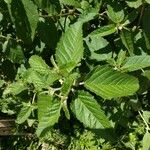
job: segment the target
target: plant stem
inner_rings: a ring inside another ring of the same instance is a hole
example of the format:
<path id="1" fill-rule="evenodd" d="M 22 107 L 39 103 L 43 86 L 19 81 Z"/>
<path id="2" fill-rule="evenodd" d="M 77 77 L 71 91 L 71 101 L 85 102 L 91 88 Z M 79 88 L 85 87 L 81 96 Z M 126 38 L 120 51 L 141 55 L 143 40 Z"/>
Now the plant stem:
<path id="1" fill-rule="evenodd" d="M 144 123 L 146 127 L 147 132 L 149 129 L 150 131 L 150 128 L 148 124 L 144 118 L 140 111 L 138 111 L 138 112 Z"/>

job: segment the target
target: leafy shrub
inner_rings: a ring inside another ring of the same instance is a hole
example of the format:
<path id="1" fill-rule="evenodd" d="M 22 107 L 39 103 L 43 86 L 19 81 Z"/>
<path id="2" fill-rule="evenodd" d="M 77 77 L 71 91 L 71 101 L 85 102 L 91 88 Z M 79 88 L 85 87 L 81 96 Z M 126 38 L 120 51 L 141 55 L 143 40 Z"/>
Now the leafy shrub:
<path id="1" fill-rule="evenodd" d="M 150 85 L 150 32 L 149 28 L 150 24 L 150 0 L 104 0 L 43 0 L 0 0 L 0 102 L 1 118 L 11 118 L 15 119 L 14 132 L 16 138 L 10 137 L 8 142 L 2 137 L 1 148 L 4 150 L 9 143 L 11 149 L 53 149 L 96 150 L 101 149 L 105 150 L 114 149 L 150 150 L 150 108 L 149 97 L 150 93 L 149 89 Z"/>

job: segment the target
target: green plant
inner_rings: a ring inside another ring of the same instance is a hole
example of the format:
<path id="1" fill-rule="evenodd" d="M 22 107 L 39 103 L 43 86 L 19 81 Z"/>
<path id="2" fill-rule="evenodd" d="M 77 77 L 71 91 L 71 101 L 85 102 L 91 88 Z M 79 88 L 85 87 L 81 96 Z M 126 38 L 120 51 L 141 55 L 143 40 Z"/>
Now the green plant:
<path id="1" fill-rule="evenodd" d="M 149 100 L 150 70 L 150 58 L 149 54 L 150 46 L 150 34 L 149 29 L 150 23 L 149 19 L 150 9 L 150 0 L 117 0 L 105 0 L 107 1 L 98 0 L 0 0 L 0 88 L 0 108 L 2 118 L 6 117 L 15 118 L 14 134 L 23 133 L 22 137 L 17 138 L 25 138 L 26 144 L 18 145 L 17 139 L 12 139 L 12 144 L 15 148 L 20 149 L 24 146 L 24 149 L 85 149 L 94 150 L 101 149 L 105 150 L 110 149 L 137 149 L 150 150 L 150 105 Z M 23 137 L 26 132 L 31 134 L 34 140 L 30 143 L 30 137 Z M 1 148 L 5 149 L 6 144 L 2 144 Z"/>

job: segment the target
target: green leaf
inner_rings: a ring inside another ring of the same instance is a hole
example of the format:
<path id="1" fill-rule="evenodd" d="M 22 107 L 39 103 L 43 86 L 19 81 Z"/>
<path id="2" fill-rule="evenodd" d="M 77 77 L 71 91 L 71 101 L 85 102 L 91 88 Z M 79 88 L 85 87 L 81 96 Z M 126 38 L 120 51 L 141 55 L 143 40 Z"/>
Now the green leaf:
<path id="1" fill-rule="evenodd" d="M 88 45 L 88 46 L 91 52 L 92 51 L 96 51 L 105 47 L 109 44 L 107 40 L 106 41 L 103 37 L 102 38 L 100 34 L 89 34 L 91 35 L 87 36 L 85 40 L 87 45 Z"/>
<path id="2" fill-rule="evenodd" d="M 124 61 L 126 57 L 126 52 L 122 50 L 121 49 L 117 57 L 117 61 L 116 62 L 119 67 L 121 66 Z"/>
<path id="3" fill-rule="evenodd" d="M 60 5 L 59 0 L 34 0 L 35 2 L 38 6 L 40 8 L 48 12 L 50 16 L 51 15 L 55 15 L 60 12 L 61 8 Z"/>
<path id="4" fill-rule="evenodd" d="M 4 85 L 5 81 L 0 79 L 0 88 Z"/>
<path id="5" fill-rule="evenodd" d="M 99 105 L 96 101 L 92 95 L 87 92 L 83 91 L 79 91 L 81 92 L 78 92 L 78 97 L 73 102 L 71 106 L 71 108 L 73 112 L 77 118 L 79 120 L 86 126 L 92 128 L 98 129 L 103 128 L 111 128 L 111 125 L 108 119 L 105 115 L 103 111 L 101 109 Z"/>
<path id="6" fill-rule="evenodd" d="M 117 30 L 116 26 L 114 24 L 110 24 L 110 25 L 103 26 L 97 29 L 90 33 L 90 35 L 100 35 L 101 37 L 106 36 L 107 36 L 116 32 Z"/>
<path id="7" fill-rule="evenodd" d="M 142 142 L 143 148 L 143 150 L 150 150 L 150 133 L 147 131 L 144 136 L 143 139 L 143 144 Z"/>
<path id="8" fill-rule="evenodd" d="M 38 35 L 42 42 L 43 42 L 47 45 L 48 45 L 49 48 L 53 48 L 53 50 L 56 46 L 56 44 L 58 40 L 58 34 L 57 29 L 54 22 L 51 18 L 47 18 L 43 19 L 45 18 L 40 18 L 40 20 L 38 24 L 38 28 L 37 29 Z"/>
<path id="9" fill-rule="evenodd" d="M 49 86 L 53 84 L 53 82 L 60 78 L 58 75 L 58 74 L 52 72 L 48 72 L 50 73 L 43 75 L 45 74 L 41 74 L 35 71 L 31 68 L 29 69 L 28 70 L 24 76 L 24 80 L 29 83 L 32 83 L 36 89 L 37 90 L 39 91 L 40 89 L 40 91 L 44 88 L 45 89 L 49 87 Z"/>
<path id="10" fill-rule="evenodd" d="M 61 105 L 60 101 L 57 101 L 59 100 L 53 98 L 53 97 L 49 95 L 41 94 L 42 95 L 38 95 L 37 106 L 38 104 L 38 120 L 39 122 L 38 127 L 36 133 L 39 137 L 43 131 L 47 128 L 53 126 L 56 122 L 57 124 L 60 115 Z"/>
<path id="11" fill-rule="evenodd" d="M 22 2 L 24 6 L 25 11 L 30 25 L 31 31 L 31 37 L 33 40 L 37 26 L 37 24 L 39 20 L 39 16 L 37 8 L 35 4 L 30 0 L 22 0 Z"/>
<path id="12" fill-rule="evenodd" d="M 117 71 L 116 71 L 110 67 L 106 66 L 101 66 L 103 67 L 98 66 L 92 71 L 90 73 L 85 81 L 85 87 L 98 95 L 105 99 L 109 99 L 119 97 L 133 95 L 139 88 L 138 80 L 134 77 L 127 74 L 121 73 Z"/>
<path id="13" fill-rule="evenodd" d="M 150 4 L 150 0 L 144 0 L 149 4 Z"/>
<path id="14" fill-rule="evenodd" d="M 60 3 L 66 5 L 77 7 L 80 7 L 80 4 L 78 0 L 60 0 Z"/>
<path id="15" fill-rule="evenodd" d="M 134 43 L 132 35 L 132 31 L 130 30 L 131 31 L 126 30 L 122 30 L 121 32 L 121 36 L 120 34 L 122 42 L 127 49 L 130 55 L 133 55 L 134 51 Z"/>
<path id="16" fill-rule="evenodd" d="M 127 3 L 129 7 L 138 8 L 141 4 L 142 6 L 142 0 L 126 0 L 126 4 Z"/>
<path id="17" fill-rule="evenodd" d="M 150 66 L 150 56 L 131 56 L 133 57 L 128 57 L 126 60 L 126 61 L 122 67 L 121 69 L 129 71 L 133 71 L 148 67 Z"/>
<path id="18" fill-rule="evenodd" d="M 67 119 L 70 120 L 70 115 L 67 103 L 67 100 L 64 100 L 61 105 Z"/>
<path id="19" fill-rule="evenodd" d="M 122 8 L 121 4 L 119 2 L 115 1 L 114 2 L 110 2 L 107 6 L 107 14 L 110 19 L 115 23 L 119 23 L 123 21 L 124 17 L 124 10 Z"/>
<path id="20" fill-rule="evenodd" d="M 145 41 L 146 47 L 148 50 L 145 50 L 149 53 L 148 49 L 149 51 L 150 48 L 150 30 L 149 29 L 150 23 L 149 19 L 146 19 L 150 17 L 150 7 L 146 7 L 148 8 L 144 10 L 142 20 L 142 25 L 144 32 L 143 30 L 143 34 Z"/>
<path id="21" fill-rule="evenodd" d="M 97 17 L 98 17 L 98 12 L 95 11 L 95 9 L 91 9 L 91 10 L 83 12 L 80 16 L 78 20 L 79 21 L 83 23 L 89 22 L 91 20 Z"/>
<path id="22" fill-rule="evenodd" d="M 143 111 L 143 116 L 144 120 L 148 123 L 150 122 L 150 111 Z"/>
<path id="23" fill-rule="evenodd" d="M 83 56 L 83 49 L 84 51 L 83 45 L 82 28 L 82 24 L 80 21 L 79 23 L 77 22 L 69 28 L 67 30 L 61 37 L 56 49 L 56 59 L 59 67 L 62 68 L 64 69 L 62 70 L 69 72 L 73 70 L 76 66 L 81 60 Z M 68 64 L 72 64 L 71 66 L 67 67 L 66 67 Z M 65 67 L 61 67 L 64 66 L 66 66 Z"/>
<path id="24" fill-rule="evenodd" d="M 150 70 L 146 70 L 141 74 L 150 80 Z"/>
<path id="25" fill-rule="evenodd" d="M 29 62 L 30 65 L 32 69 L 36 71 L 41 74 L 46 74 L 49 72 L 47 71 L 51 69 L 49 67 L 42 58 L 36 55 L 34 55 L 30 57 Z"/>
<path id="26" fill-rule="evenodd" d="M 67 97 L 69 93 L 74 82 L 79 75 L 76 73 L 74 73 L 72 74 L 68 76 L 67 76 L 63 83 L 61 88 L 61 92 L 63 96 Z"/>
<path id="27" fill-rule="evenodd" d="M 33 109 L 33 108 L 30 103 L 23 103 L 23 106 L 20 111 L 17 117 L 16 122 L 17 124 L 21 124 L 25 122 L 29 117 L 30 116 Z"/>
<path id="28" fill-rule="evenodd" d="M 130 14 L 129 12 L 125 18 L 125 22 L 124 20 L 123 26 L 126 26 L 130 24 L 134 21 L 135 21 L 135 20 L 138 16 L 139 14 L 137 10 L 133 10 Z"/>
<path id="29" fill-rule="evenodd" d="M 8 56 L 10 60 L 14 62 L 14 63 L 18 63 L 21 64 L 25 62 L 25 59 L 23 51 L 21 47 L 19 46 L 18 46 L 14 48 L 13 47 L 11 48 L 10 49 Z"/>
<path id="30" fill-rule="evenodd" d="M 39 18 L 39 17 L 36 5 L 30 0 L 13 0 L 10 2 L 12 3 L 7 5 L 11 5 L 10 10 L 11 8 L 11 14 L 13 22 L 15 25 L 17 33 L 18 38 L 22 40 L 26 43 L 24 44 L 31 44 L 33 37 L 34 39 L 35 32 Z"/>
<path id="31" fill-rule="evenodd" d="M 31 84 L 32 83 L 36 89 L 37 90 L 39 91 L 43 89 L 41 88 L 48 88 L 49 84 L 45 82 L 45 80 L 44 76 L 35 71 L 31 68 L 29 69 L 28 69 L 24 77 L 24 80 L 29 83 Z"/>
<path id="32" fill-rule="evenodd" d="M 5 95 L 10 94 L 17 95 L 23 91 L 27 89 L 27 87 L 24 83 L 20 82 L 14 82 L 8 86 L 5 90 L 3 94 Z"/>

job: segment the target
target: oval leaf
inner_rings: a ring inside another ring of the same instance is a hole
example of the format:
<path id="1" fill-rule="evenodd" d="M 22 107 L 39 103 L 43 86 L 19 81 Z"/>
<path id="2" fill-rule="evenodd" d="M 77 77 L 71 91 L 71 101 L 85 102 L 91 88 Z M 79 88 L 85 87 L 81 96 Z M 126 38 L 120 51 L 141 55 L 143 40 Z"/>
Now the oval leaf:
<path id="1" fill-rule="evenodd" d="M 150 133 L 147 131 L 144 136 L 143 139 L 143 150 L 150 150 Z"/>
<path id="2" fill-rule="evenodd" d="M 111 127 L 110 123 L 108 119 L 105 115 L 103 111 L 101 110 L 99 105 L 93 97 L 93 96 L 86 92 L 82 91 L 81 90 L 78 94 L 78 98 L 72 103 L 72 110 L 77 118 L 78 119 L 84 124 L 88 127 L 97 129 L 102 128 L 111 128 Z"/>
<path id="3" fill-rule="evenodd" d="M 83 45 L 82 28 L 82 23 L 78 22 L 80 23 L 76 23 L 69 28 L 68 29 L 62 36 L 57 46 L 56 51 L 56 59 L 58 63 L 58 66 L 64 70 L 67 70 L 65 71 L 70 72 L 80 61 L 83 56 Z M 65 67 L 69 64 L 73 64 L 71 65 L 68 66 L 70 67 Z"/>
<path id="4" fill-rule="evenodd" d="M 19 113 L 16 120 L 16 123 L 21 124 L 26 121 L 31 114 L 33 107 L 30 107 L 32 106 L 28 103 L 26 104 L 25 102 Z"/>
<path id="5" fill-rule="evenodd" d="M 132 56 L 134 57 L 129 57 L 127 58 L 125 63 L 122 67 L 121 69 L 125 70 L 132 71 L 138 70 L 143 68 L 148 67 L 150 66 L 150 56 Z"/>
<path id="6" fill-rule="evenodd" d="M 31 68 L 34 68 L 32 69 L 38 72 L 41 74 L 47 74 L 49 69 L 49 67 L 42 58 L 36 55 L 32 55 L 34 56 L 31 56 L 29 60 L 29 65 L 30 63 Z"/>
<path id="7" fill-rule="evenodd" d="M 103 67 L 98 66 L 89 74 L 85 82 L 85 87 L 103 98 L 109 99 L 119 97 L 131 95 L 135 93 L 138 89 L 139 87 L 138 80 L 134 77 L 127 74 L 121 73 L 112 69 L 111 67 L 105 66 L 101 66 Z"/>
<path id="8" fill-rule="evenodd" d="M 38 110 L 38 120 L 39 122 L 38 127 L 36 132 L 39 137 L 43 131 L 47 128 L 53 126 L 56 122 L 57 124 L 60 115 L 61 105 L 60 101 L 59 101 L 55 99 L 53 99 L 53 97 L 49 95 L 42 94 L 38 96 L 38 102 L 37 100 Z"/>

